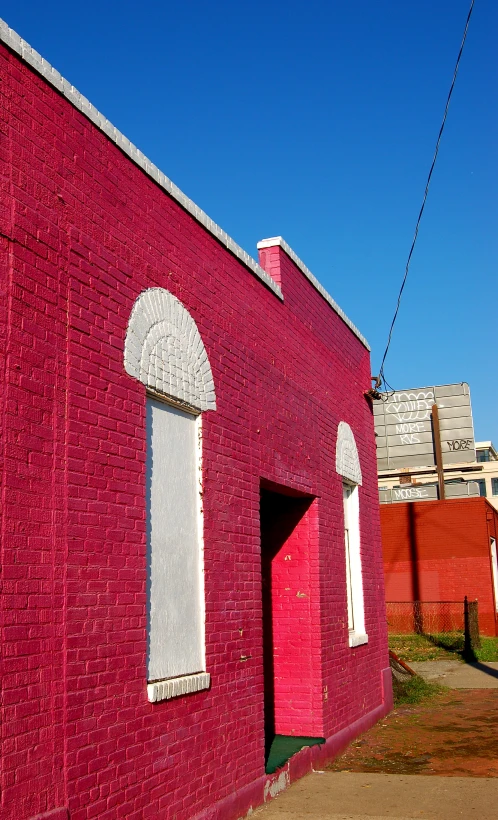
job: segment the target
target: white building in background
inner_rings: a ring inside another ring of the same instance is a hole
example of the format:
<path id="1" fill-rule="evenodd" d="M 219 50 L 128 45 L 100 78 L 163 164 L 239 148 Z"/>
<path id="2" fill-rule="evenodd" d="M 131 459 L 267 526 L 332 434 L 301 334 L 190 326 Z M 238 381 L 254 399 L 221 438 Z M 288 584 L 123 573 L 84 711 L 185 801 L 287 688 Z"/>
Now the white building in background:
<path id="1" fill-rule="evenodd" d="M 491 504 L 498 510 L 498 454 L 491 441 L 484 441 L 482 442 L 476 442 L 476 460 L 480 467 L 479 471 L 474 479 L 478 483 L 481 496 L 487 497 Z"/>
<path id="2" fill-rule="evenodd" d="M 498 510 L 498 454 L 491 441 L 475 442 L 476 461 L 444 466 L 446 498 L 479 495 L 485 497 Z M 387 470 L 379 471 L 379 491 L 381 503 L 404 501 L 430 500 L 438 498 L 438 481 L 435 467 L 411 467 L 391 471 Z"/>

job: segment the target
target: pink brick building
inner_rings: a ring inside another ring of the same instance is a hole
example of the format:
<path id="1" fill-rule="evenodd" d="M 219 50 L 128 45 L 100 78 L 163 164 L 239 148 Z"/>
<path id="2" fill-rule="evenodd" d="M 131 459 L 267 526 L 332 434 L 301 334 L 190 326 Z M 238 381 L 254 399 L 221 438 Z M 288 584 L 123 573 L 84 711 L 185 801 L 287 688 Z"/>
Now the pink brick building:
<path id="1" fill-rule="evenodd" d="M 0 30 L 2 162 L 2 297 L 0 304 L 3 439 L 1 624 L 4 656 L 3 684 L 2 819 L 107 820 L 148 818 L 229 820 L 241 817 L 312 767 L 323 763 L 389 710 L 391 704 L 373 420 L 364 392 L 370 387 L 369 349 L 366 341 L 281 238 L 261 242 L 259 264 L 240 248 L 4 23 Z M 315 740 L 273 775 L 265 772 L 265 756 L 274 734 Z"/>

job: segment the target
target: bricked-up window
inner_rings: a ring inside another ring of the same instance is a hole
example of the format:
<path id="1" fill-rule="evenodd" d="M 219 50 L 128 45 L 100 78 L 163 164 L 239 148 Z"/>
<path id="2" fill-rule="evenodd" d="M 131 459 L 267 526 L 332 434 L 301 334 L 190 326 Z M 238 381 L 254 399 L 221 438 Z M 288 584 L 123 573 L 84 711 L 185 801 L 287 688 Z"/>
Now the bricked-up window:
<path id="1" fill-rule="evenodd" d="M 367 643 L 368 637 L 365 631 L 364 599 L 362 573 L 361 550 L 360 513 L 359 488 L 362 483 L 362 473 L 354 435 L 349 425 L 345 422 L 341 421 L 338 427 L 336 454 L 336 471 L 343 479 L 342 489 L 343 499 L 347 604 L 349 640 L 349 646 L 356 646 Z"/>
<path id="2" fill-rule="evenodd" d="M 147 471 L 146 475 L 148 632 L 147 655 L 148 698 L 157 701 L 207 688 L 211 679 L 205 668 L 204 579 L 203 574 L 203 532 L 201 502 L 201 412 L 216 410 L 215 388 L 208 356 L 194 320 L 180 301 L 163 288 L 150 288 L 138 297 L 132 309 L 125 339 L 124 364 L 126 372 L 147 387 Z"/>
<path id="3" fill-rule="evenodd" d="M 204 604 L 200 494 L 200 417 L 147 397 L 147 509 L 148 527 L 149 617 L 148 681 L 156 681 L 205 672 L 204 628 Z"/>
<path id="4" fill-rule="evenodd" d="M 358 645 L 367 641 L 365 633 L 364 614 L 364 604 L 361 559 L 359 515 L 359 498 L 358 485 L 343 483 L 344 526 L 345 538 L 345 555 L 349 639 L 350 645 Z"/>

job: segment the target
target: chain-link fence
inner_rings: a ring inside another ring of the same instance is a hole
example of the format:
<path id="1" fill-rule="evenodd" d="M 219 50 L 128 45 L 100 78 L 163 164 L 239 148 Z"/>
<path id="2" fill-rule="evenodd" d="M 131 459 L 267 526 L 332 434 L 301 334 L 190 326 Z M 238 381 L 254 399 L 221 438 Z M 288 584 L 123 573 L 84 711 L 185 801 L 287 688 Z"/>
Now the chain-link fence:
<path id="1" fill-rule="evenodd" d="M 442 601 L 436 602 L 416 601 L 414 602 L 390 602 L 386 603 L 388 630 L 389 634 L 410 634 L 414 633 L 432 635 L 449 632 L 465 632 L 465 622 L 464 601 Z"/>

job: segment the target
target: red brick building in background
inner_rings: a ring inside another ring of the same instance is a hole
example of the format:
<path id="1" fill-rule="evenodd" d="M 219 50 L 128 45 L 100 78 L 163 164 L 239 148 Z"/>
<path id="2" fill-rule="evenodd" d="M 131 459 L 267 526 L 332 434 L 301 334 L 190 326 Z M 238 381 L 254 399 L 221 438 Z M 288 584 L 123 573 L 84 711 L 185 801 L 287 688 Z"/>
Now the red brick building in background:
<path id="1" fill-rule="evenodd" d="M 364 393 L 371 385 L 367 342 L 281 238 L 260 242 L 260 264 L 256 263 L 4 23 L 0 28 L 2 163 L 2 298 L 0 304 L 3 433 L 2 578 L 3 709 L 2 818 L 72 820 L 238 818 L 338 751 L 391 707 L 373 418 Z M 295 756 L 276 776 L 265 774 L 265 741 L 274 733 L 323 739 Z"/>
<path id="2" fill-rule="evenodd" d="M 387 607 L 394 602 L 463 602 L 466 595 L 469 600 L 478 600 L 480 632 L 485 635 L 498 635 L 498 569 L 496 555 L 496 547 L 498 540 L 498 513 L 484 497 L 412 502 L 381 505 L 381 524 Z M 407 632 L 412 628 L 406 624 Z"/>

